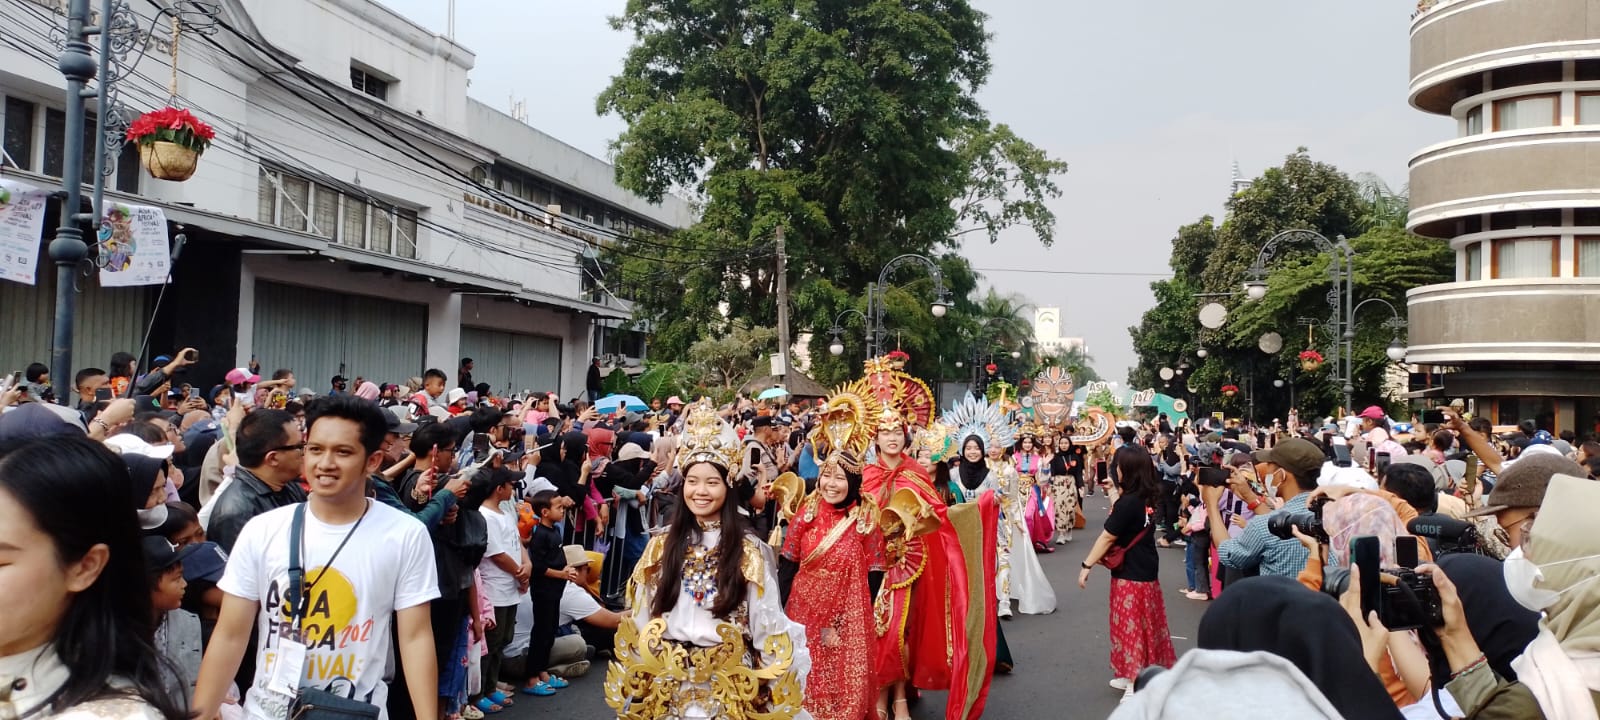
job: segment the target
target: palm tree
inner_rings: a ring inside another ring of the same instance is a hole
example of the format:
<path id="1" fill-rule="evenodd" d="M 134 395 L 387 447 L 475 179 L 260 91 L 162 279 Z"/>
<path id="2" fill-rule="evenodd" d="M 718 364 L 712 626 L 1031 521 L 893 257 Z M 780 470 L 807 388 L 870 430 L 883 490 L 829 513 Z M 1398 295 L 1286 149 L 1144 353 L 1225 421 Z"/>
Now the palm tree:
<path id="1" fill-rule="evenodd" d="M 1044 363 L 1065 369 L 1071 376 L 1077 385 L 1082 385 L 1103 379 L 1092 366 L 1094 360 L 1082 346 L 1074 346 L 1059 350 L 1044 358 Z"/>
<path id="2" fill-rule="evenodd" d="M 981 345 L 997 345 L 1021 351 L 1026 355 L 1031 355 L 1033 340 L 1032 322 L 1025 317 L 1033 308 L 1015 294 L 1000 295 L 991 287 L 978 303 L 973 319 L 975 323 L 974 340 Z"/>
<path id="3" fill-rule="evenodd" d="M 1371 173 L 1362 173 L 1354 178 L 1360 195 L 1363 201 L 1362 215 L 1357 222 L 1363 232 L 1381 229 L 1403 230 L 1406 226 L 1409 208 L 1408 189 L 1392 190 L 1382 179 Z"/>

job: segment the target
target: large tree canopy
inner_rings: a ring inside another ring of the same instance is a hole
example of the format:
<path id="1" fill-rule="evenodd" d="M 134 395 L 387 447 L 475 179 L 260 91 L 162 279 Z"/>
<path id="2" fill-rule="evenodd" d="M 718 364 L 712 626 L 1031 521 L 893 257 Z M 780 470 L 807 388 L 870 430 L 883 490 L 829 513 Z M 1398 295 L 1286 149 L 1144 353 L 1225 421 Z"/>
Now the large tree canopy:
<path id="1" fill-rule="evenodd" d="M 1333 240 L 1346 235 L 1355 251 L 1355 302 L 1377 297 L 1404 314 L 1407 289 L 1451 280 L 1454 257 L 1446 244 L 1408 234 L 1404 228 L 1406 198 L 1368 177 L 1357 183 L 1331 165 L 1312 161 L 1303 147 L 1229 201 L 1227 218 L 1219 227 L 1209 215 L 1177 231 L 1170 260 L 1175 277 L 1151 283 L 1157 302 L 1130 331 L 1139 363 L 1130 369 L 1129 382 L 1135 388 L 1153 387 L 1184 396 L 1192 388 L 1196 411 L 1222 410 L 1238 415 L 1247 411 L 1252 377 L 1257 420 L 1283 416 L 1294 384 L 1296 404 L 1308 416 L 1331 413 L 1343 399 L 1331 364 L 1312 375 L 1298 371 L 1297 353 L 1308 348 L 1329 353 L 1328 328 L 1300 326 L 1301 317 L 1327 322 L 1330 257 L 1309 246 L 1282 247 L 1268 267 L 1268 294 L 1260 301 L 1246 303 L 1242 294 L 1202 298 L 1197 293 L 1235 293 L 1262 247 L 1274 234 L 1291 229 L 1312 229 Z M 1385 353 L 1395 331 L 1382 323 L 1391 316 L 1379 303 L 1371 303 L 1356 318 L 1353 383 L 1357 404 L 1381 403 L 1384 374 L 1391 364 Z M 1203 330 L 1197 319 L 1198 308 L 1208 300 L 1218 300 L 1230 309 L 1226 324 L 1218 330 Z M 1260 337 L 1274 331 L 1284 338 L 1282 350 L 1269 356 L 1258 348 Z M 1191 372 L 1168 383 L 1159 378 L 1160 367 L 1175 368 L 1187 361 Z M 1220 386 L 1233 383 L 1246 391 L 1233 398 L 1222 398 Z M 1209 354 L 1203 361 L 1195 353 L 1202 341 Z M 1283 389 L 1272 386 L 1275 378 L 1286 381 Z"/>
<path id="2" fill-rule="evenodd" d="M 598 112 L 620 115 L 628 127 L 611 145 L 619 183 L 653 200 L 675 191 L 693 198 L 702 210 L 699 224 L 665 238 L 623 239 L 607 250 L 606 262 L 636 302 L 634 318 L 654 332 L 653 351 L 673 357 L 734 320 L 768 328 L 776 323 L 774 231 L 784 228 L 797 325 L 862 304 L 858 298 L 888 260 L 903 252 L 943 256 L 969 231 L 994 236 L 1006 226 L 1028 226 L 1048 245 L 1055 221 L 1044 201 L 1060 194 L 1052 178 L 1066 166 L 988 118 L 974 97 L 990 71 L 984 15 L 962 0 L 631 0 L 612 25 L 635 36 L 621 71 L 598 99 Z M 901 303 L 890 295 L 891 317 L 927 301 Z"/>

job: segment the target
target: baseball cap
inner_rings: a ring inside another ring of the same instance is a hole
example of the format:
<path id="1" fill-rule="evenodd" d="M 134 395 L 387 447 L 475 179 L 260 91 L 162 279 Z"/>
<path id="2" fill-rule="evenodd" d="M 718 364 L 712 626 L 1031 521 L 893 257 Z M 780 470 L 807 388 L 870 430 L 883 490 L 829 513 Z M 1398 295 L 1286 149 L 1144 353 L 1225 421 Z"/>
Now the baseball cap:
<path id="1" fill-rule="evenodd" d="M 1552 476 L 1559 474 L 1587 477 L 1587 471 L 1578 463 L 1552 452 L 1546 453 L 1526 454 L 1505 466 L 1499 474 L 1495 485 L 1483 507 L 1468 513 L 1468 517 L 1489 515 L 1516 508 L 1536 508 L 1541 506 Z"/>
<path id="2" fill-rule="evenodd" d="M 1538 430 L 1529 441 L 1529 445 L 1549 445 L 1553 443 L 1554 439 L 1553 435 L 1549 432 L 1544 430 Z"/>
<path id="3" fill-rule="evenodd" d="M 147 535 L 142 540 L 142 547 L 145 558 L 147 570 L 153 572 L 163 571 L 175 564 L 180 563 L 200 549 L 198 544 L 187 545 L 180 549 L 165 538 L 157 535 Z"/>
<path id="4" fill-rule="evenodd" d="M 1369 406 L 1360 413 L 1358 417 L 1365 419 L 1381 420 L 1386 418 L 1387 414 L 1381 407 L 1375 405 Z"/>
<path id="5" fill-rule="evenodd" d="M 410 435 L 416 432 L 418 425 L 414 423 L 404 422 L 393 412 L 384 412 L 387 432 L 399 435 Z"/>
<path id="6" fill-rule="evenodd" d="M 172 444 L 153 445 L 132 434 L 119 434 L 105 439 L 104 444 L 123 455 L 134 454 L 160 460 L 164 460 L 172 457 L 175 448 Z"/>
<path id="7" fill-rule="evenodd" d="M 1323 451 L 1316 443 L 1300 438 L 1289 438 L 1268 449 L 1255 451 L 1252 456 L 1256 462 L 1265 462 L 1285 468 L 1297 477 L 1306 478 L 1316 478 L 1325 458 Z"/>
<path id="8" fill-rule="evenodd" d="M 5 411 L 0 417 L 0 442 L 68 434 L 82 435 L 84 431 L 81 426 L 77 426 L 58 415 L 48 406 L 38 403 L 27 403 Z"/>
<path id="9" fill-rule="evenodd" d="M 220 581 L 224 572 L 228 556 L 220 546 L 213 542 L 205 542 L 187 545 L 184 550 L 194 550 L 184 561 L 184 576 L 187 581 L 201 580 L 214 584 Z"/>
<path id="10" fill-rule="evenodd" d="M 763 415 L 755 417 L 751 422 L 751 428 L 760 428 L 773 426 L 776 421 L 772 416 Z"/>
<path id="11" fill-rule="evenodd" d="M 585 548 L 581 545 L 574 544 L 564 546 L 563 550 L 567 567 L 574 568 L 590 564 L 590 559 Z"/>
<path id="12" fill-rule="evenodd" d="M 254 384 L 260 381 L 260 376 L 251 372 L 248 368 L 238 367 L 226 373 L 225 380 L 230 385 Z"/>
<path id="13" fill-rule="evenodd" d="M 676 395 L 669 397 L 666 401 L 666 405 L 682 405 L 685 403 L 677 396 Z"/>

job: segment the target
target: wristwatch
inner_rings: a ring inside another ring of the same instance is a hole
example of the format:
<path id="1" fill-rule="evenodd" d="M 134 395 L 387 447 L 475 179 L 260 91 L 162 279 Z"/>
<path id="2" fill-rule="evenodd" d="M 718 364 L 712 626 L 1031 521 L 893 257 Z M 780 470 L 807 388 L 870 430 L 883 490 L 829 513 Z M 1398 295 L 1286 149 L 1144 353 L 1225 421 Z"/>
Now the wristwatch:
<path id="1" fill-rule="evenodd" d="M 1092 570 L 1092 566 L 1086 562 L 1082 562 L 1081 565 L 1082 569 L 1087 570 Z"/>

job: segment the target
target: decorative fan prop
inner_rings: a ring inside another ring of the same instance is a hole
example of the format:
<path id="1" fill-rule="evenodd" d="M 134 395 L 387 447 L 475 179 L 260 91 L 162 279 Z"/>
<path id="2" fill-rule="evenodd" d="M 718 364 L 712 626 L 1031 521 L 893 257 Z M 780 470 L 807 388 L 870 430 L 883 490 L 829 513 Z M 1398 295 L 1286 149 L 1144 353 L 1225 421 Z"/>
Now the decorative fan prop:
<path id="1" fill-rule="evenodd" d="M 1085 408 L 1073 425 L 1071 438 L 1075 444 L 1093 447 L 1109 442 L 1115 428 L 1115 417 L 1098 408 Z"/>
<path id="2" fill-rule="evenodd" d="M 1182 399 L 1178 399 L 1174 401 L 1172 406 L 1175 411 L 1182 413 L 1186 413 L 1188 408 L 1188 404 L 1186 400 Z"/>
<path id="3" fill-rule="evenodd" d="M 932 390 L 921 380 L 911 376 L 902 370 L 905 364 L 904 353 L 896 350 L 900 357 L 888 356 L 868 359 L 865 363 L 865 382 L 871 394 L 881 404 L 899 410 L 908 426 L 921 428 L 929 426 L 936 417 L 936 406 Z"/>

